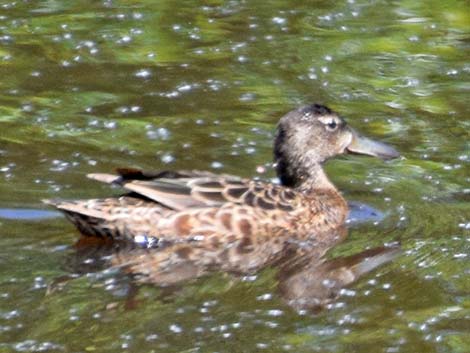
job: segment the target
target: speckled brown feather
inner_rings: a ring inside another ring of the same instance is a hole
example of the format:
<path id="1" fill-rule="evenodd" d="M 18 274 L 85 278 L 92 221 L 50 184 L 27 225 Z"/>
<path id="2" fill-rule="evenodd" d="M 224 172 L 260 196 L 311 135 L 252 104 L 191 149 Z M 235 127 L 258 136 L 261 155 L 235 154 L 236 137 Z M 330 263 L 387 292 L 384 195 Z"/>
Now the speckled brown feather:
<path id="1" fill-rule="evenodd" d="M 197 241 L 214 247 L 221 243 L 230 243 L 245 237 L 254 243 L 273 234 L 287 229 L 301 237 L 331 229 L 342 223 L 346 214 L 346 206 L 343 199 L 334 191 L 326 192 L 313 202 L 305 195 L 294 190 L 273 184 L 227 176 L 210 176 L 187 178 L 156 178 L 145 180 L 134 180 L 117 175 L 101 174 L 94 174 L 89 177 L 100 181 L 116 183 L 141 196 L 123 196 L 116 198 L 70 201 L 47 201 L 66 213 L 69 219 L 86 235 L 104 237 L 134 239 L 139 236 L 153 237 L 172 242 L 189 241 Z M 332 219 L 330 212 L 333 208 L 335 214 Z M 316 219 L 315 225 L 310 221 Z M 338 214 L 338 208 L 343 211 Z"/>

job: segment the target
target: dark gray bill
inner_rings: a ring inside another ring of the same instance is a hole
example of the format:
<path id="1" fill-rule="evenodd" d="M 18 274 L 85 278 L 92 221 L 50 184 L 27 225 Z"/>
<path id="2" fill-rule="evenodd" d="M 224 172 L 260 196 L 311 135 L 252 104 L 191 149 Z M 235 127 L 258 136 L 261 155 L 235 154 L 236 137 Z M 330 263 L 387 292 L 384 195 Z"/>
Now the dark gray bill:
<path id="1" fill-rule="evenodd" d="M 384 143 L 372 140 L 368 138 L 359 135 L 358 133 L 351 129 L 352 135 L 352 140 L 347 149 L 348 151 L 352 153 L 368 155 L 378 157 L 385 160 L 399 157 L 399 153 L 392 147 Z"/>

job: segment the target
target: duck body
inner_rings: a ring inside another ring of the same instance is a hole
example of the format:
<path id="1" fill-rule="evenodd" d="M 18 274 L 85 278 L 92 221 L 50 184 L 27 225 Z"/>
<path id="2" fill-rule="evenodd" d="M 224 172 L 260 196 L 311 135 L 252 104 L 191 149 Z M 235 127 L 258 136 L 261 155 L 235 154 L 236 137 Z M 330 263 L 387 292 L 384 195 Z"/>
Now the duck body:
<path id="1" fill-rule="evenodd" d="M 197 242 L 215 247 L 243 240 L 244 245 L 264 243 L 268 237 L 290 234 L 300 240 L 316 234 L 323 234 L 343 224 L 347 214 L 347 204 L 338 191 L 329 189 L 304 192 L 276 184 L 194 171 L 188 172 L 163 172 L 156 175 L 138 170 L 120 169 L 118 175 L 102 174 L 90 174 L 89 178 L 120 185 L 129 190 L 139 190 L 141 194 L 134 193 L 123 196 L 99 199 L 68 201 L 56 200 L 47 201 L 66 213 L 67 218 L 75 224 L 83 235 L 120 240 L 159 239 L 169 242 Z"/>
<path id="2" fill-rule="evenodd" d="M 322 168 L 324 162 L 335 155 L 351 152 L 371 155 L 386 158 L 392 158 L 398 155 L 394 149 L 383 144 L 362 137 L 349 127 L 342 118 L 325 106 L 314 104 L 294 110 L 282 117 L 278 125 L 274 147 L 276 168 L 281 184 L 245 179 L 234 176 L 195 171 L 163 172 L 147 172 L 136 169 L 117 169 L 117 175 L 105 174 L 88 174 L 91 179 L 111 184 L 116 184 L 130 192 L 124 196 L 99 199 L 70 201 L 64 200 L 45 200 L 66 214 L 84 235 L 110 239 L 139 241 L 143 239 L 156 239 L 158 243 L 183 244 L 178 246 L 188 249 L 187 244 L 195 245 L 194 249 L 216 249 L 236 248 L 239 253 L 263 248 L 267 256 L 288 239 L 312 239 L 323 242 L 345 222 L 348 210 L 346 202 L 327 177 Z"/>

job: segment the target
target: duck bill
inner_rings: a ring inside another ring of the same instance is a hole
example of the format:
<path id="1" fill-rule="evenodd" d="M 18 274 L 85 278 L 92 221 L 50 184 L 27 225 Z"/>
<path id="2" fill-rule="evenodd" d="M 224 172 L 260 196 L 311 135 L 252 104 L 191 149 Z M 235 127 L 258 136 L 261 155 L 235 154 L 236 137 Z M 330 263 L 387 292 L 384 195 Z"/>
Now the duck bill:
<path id="1" fill-rule="evenodd" d="M 384 143 L 373 140 L 360 135 L 355 131 L 351 129 L 352 135 L 352 139 L 350 143 L 346 148 L 348 152 L 356 154 L 360 154 L 372 156 L 380 158 L 384 160 L 392 159 L 399 157 L 399 153 L 392 147 Z"/>

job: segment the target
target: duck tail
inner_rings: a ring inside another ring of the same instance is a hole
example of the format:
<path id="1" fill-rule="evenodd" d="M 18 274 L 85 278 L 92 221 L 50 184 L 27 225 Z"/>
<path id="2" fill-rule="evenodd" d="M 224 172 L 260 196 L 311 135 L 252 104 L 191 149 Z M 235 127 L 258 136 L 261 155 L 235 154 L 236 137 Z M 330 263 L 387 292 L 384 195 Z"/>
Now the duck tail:
<path id="1" fill-rule="evenodd" d="M 93 208 L 93 201 L 94 201 L 98 204 L 100 200 L 90 200 L 83 201 L 79 200 L 49 199 L 43 199 L 42 202 L 48 205 L 50 205 L 63 212 L 67 219 L 72 222 L 83 235 L 107 239 L 116 239 L 120 238 L 120 233 L 114 223 L 115 222 L 110 222 L 109 215 L 102 211 L 96 208 Z"/>

